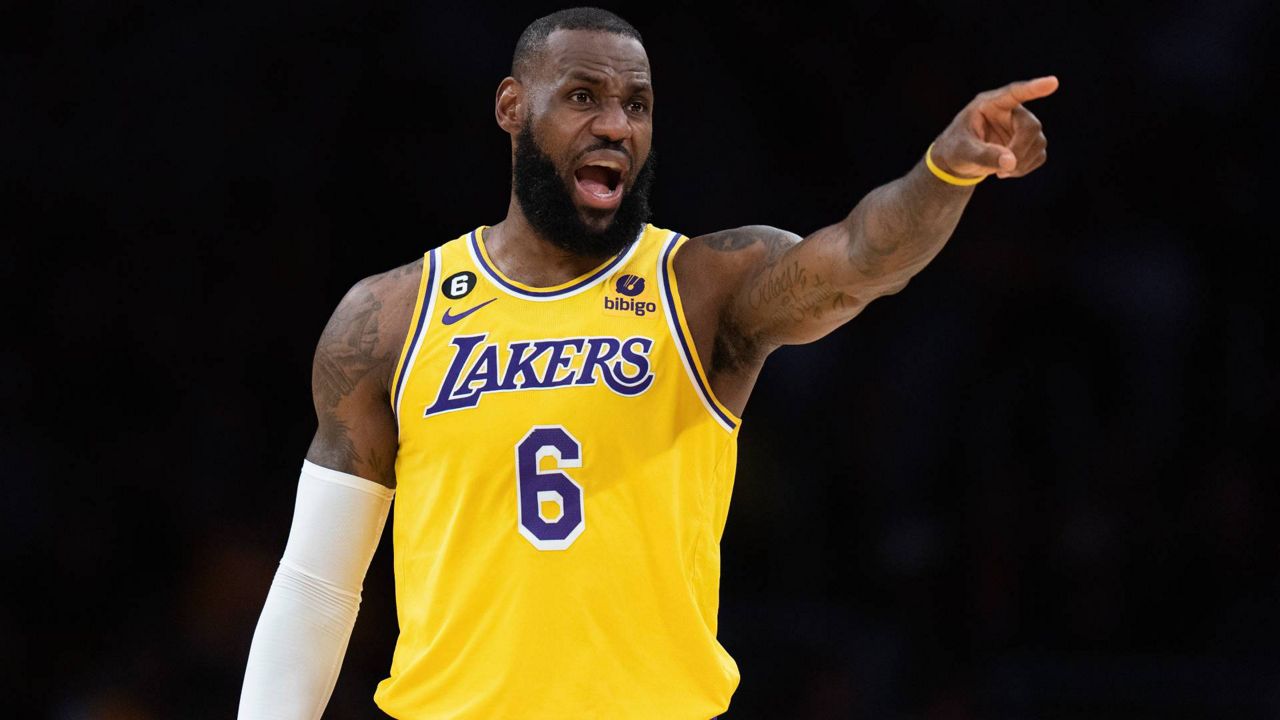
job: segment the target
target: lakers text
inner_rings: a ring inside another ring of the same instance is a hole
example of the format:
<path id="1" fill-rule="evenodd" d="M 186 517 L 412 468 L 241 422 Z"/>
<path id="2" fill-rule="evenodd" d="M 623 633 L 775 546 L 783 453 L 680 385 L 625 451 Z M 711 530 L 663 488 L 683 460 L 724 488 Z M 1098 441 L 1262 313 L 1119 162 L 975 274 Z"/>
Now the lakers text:
<path id="1" fill-rule="evenodd" d="M 649 388 L 654 378 L 649 358 L 654 342 L 650 337 L 636 336 L 624 339 L 604 336 L 522 340 L 504 343 L 486 343 L 487 334 L 458 336 L 451 339 L 455 353 L 434 402 L 424 410 L 424 416 L 456 410 L 475 407 L 486 393 L 533 390 L 545 390 L 575 386 L 588 386 L 603 382 L 611 391 L 624 396 L 639 395 Z"/>

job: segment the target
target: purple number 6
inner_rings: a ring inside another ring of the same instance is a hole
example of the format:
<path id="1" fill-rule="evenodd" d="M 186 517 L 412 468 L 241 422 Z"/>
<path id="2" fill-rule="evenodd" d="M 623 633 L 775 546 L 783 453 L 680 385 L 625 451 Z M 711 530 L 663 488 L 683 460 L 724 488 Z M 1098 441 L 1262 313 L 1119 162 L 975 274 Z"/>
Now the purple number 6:
<path id="1" fill-rule="evenodd" d="M 538 550 L 565 550 L 573 543 L 585 528 L 582 487 L 559 469 L 582 467 L 581 444 L 561 426 L 534 426 L 515 447 L 516 458 L 519 524 L 518 531 Z M 540 461 L 547 456 L 555 457 L 557 470 L 548 472 L 539 472 Z M 558 514 L 543 512 L 548 505 L 558 506 Z"/>

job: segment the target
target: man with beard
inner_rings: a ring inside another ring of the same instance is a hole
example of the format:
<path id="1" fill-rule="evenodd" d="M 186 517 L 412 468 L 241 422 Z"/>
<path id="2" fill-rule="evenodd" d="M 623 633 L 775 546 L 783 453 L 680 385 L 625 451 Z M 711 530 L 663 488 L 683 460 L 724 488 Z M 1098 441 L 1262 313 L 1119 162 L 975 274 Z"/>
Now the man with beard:
<path id="1" fill-rule="evenodd" d="M 941 250 L 980 179 L 1023 177 L 1045 161 L 1045 138 L 1024 102 L 1051 94 L 1058 84 L 1051 76 L 980 94 L 954 119 L 908 174 L 871 192 L 842 220 L 804 238 L 770 227 L 742 227 L 692 239 L 648 224 L 653 96 L 648 61 L 638 31 L 612 13 L 588 8 L 558 12 L 530 24 L 517 43 L 511 75 L 498 85 L 496 121 L 512 138 L 513 186 L 507 215 L 426 253 L 419 262 L 359 282 L 340 303 L 317 346 L 312 385 L 319 426 L 303 466 L 289 540 L 254 637 L 241 698 L 240 718 L 317 718 L 328 701 L 356 615 L 363 578 L 394 494 L 398 494 L 393 539 L 399 635 L 390 673 L 374 694 L 379 707 L 397 718 L 709 718 L 725 711 L 739 678 L 736 664 L 716 640 L 720 541 L 733 482 L 739 417 L 766 356 L 780 345 L 813 342 L 854 317 L 873 299 L 898 291 Z"/>

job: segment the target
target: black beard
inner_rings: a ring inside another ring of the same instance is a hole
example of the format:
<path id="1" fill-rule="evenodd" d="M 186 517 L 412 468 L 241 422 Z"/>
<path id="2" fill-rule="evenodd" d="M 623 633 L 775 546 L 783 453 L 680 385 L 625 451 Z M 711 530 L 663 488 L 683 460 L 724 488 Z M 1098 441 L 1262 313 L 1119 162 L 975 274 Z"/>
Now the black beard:
<path id="1" fill-rule="evenodd" d="M 554 163 L 538 145 L 527 122 L 517 138 L 512 180 L 517 199 L 526 218 L 537 233 L 557 246 L 577 255 L 597 258 L 612 257 L 633 242 L 650 216 L 649 195 L 655 172 L 655 157 L 652 150 L 630 187 L 624 188 L 624 194 L 611 222 L 603 231 L 594 231 L 583 222 L 569 188 L 558 173 Z M 619 149 L 619 145 L 604 142 L 586 152 L 598 149 Z M 588 208 L 582 212 L 597 213 L 602 211 Z"/>

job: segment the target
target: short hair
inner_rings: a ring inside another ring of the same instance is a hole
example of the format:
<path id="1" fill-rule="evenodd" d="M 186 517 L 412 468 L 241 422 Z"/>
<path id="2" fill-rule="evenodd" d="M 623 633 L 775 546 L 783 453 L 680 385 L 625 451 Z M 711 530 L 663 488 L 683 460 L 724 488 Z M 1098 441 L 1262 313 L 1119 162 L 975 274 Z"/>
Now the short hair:
<path id="1" fill-rule="evenodd" d="M 643 40 L 638 30 L 625 20 L 610 11 L 594 7 L 580 7 L 561 10 L 538 19 L 527 26 L 518 39 L 513 56 L 511 72 L 513 77 L 519 78 L 544 52 L 547 40 L 551 33 L 557 29 L 572 30 L 588 30 L 614 33 L 633 38 L 643 45 Z"/>

